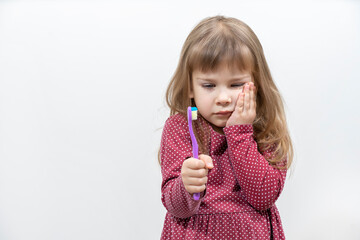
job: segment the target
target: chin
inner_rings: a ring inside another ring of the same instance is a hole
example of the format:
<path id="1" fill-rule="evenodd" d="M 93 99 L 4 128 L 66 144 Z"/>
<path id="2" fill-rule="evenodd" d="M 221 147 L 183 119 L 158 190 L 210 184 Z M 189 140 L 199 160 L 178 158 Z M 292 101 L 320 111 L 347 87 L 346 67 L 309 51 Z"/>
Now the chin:
<path id="1" fill-rule="evenodd" d="M 214 119 L 206 119 L 206 118 L 204 119 L 214 127 L 219 128 L 224 128 L 226 125 L 228 119 L 224 120 Z"/>
<path id="2" fill-rule="evenodd" d="M 226 125 L 226 121 L 225 123 L 221 123 L 211 124 L 214 126 L 218 128 L 224 128 Z"/>

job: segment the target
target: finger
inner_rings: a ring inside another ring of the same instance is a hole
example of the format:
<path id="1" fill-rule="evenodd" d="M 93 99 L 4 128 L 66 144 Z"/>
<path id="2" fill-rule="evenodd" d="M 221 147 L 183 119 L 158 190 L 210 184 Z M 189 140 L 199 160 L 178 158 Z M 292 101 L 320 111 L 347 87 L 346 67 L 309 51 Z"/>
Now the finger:
<path id="1" fill-rule="evenodd" d="M 250 97 L 249 84 L 247 83 L 245 87 L 244 105 L 244 111 L 248 111 L 250 108 Z"/>
<path id="2" fill-rule="evenodd" d="M 236 107 L 235 110 L 237 110 L 237 109 L 241 112 L 243 111 L 244 103 L 244 93 L 242 92 L 240 92 L 237 99 L 236 103 Z"/>
<path id="3" fill-rule="evenodd" d="M 258 90 L 256 86 L 254 84 L 254 102 L 256 103 L 257 98 L 257 94 Z"/>
<path id="4" fill-rule="evenodd" d="M 257 88 L 254 84 L 254 107 L 256 111 L 257 101 Z"/>
<path id="5" fill-rule="evenodd" d="M 251 83 L 250 86 L 250 110 L 253 110 L 255 105 L 254 99 L 255 97 L 254 98 L 254 93 L 255 89 L 254 89 L 255 87 L 253 83 Z"/>
<path id="6" fill-rule="evenodd" d="M 185 172 L 187 173 L 184 173 L 186 176 L 196 178 L 200 178 L 204 177 L 208 175 L 208 169 L 204 168 L 196 170 L 191 169 L 187 169 L 189 170 Z"/>
<path id="7" fill-rule="evenodd" d="M 208 178 L 206 175 L 205 177 L 199 178 L 193 178 L 193 177 L 185 179 L 184 182 L 184 184 L 192 186 L 201 186 L 206 184 L 208 180 Z"/>
<path id="8" fill-rule="evenodd" d="M 187 162 L 187 167 L 192 169 L 195 170 L 201 169 L 205 168 L 205 163 L 202 161 L 198 159 L 192 158 L 190 158 L 186 160 Z"/>
<path id="9" fill-rule="evenodd" d="M 193 194 L 194 193 L 198 193 L 202 192 L 206 189 L 206 185 L 198 186 L 191 186 L 191 185 L 186 188 L 186 189 L 189 193 Z"/>
<path id="10" fill-rule="evenodd" d="M 214 167 L 212 158 L 211 157 L 207 155 L 201 154 L 200 156 L 199 154 L 199 159 L 202 160 L 208 169 L 212 169 Z"/>

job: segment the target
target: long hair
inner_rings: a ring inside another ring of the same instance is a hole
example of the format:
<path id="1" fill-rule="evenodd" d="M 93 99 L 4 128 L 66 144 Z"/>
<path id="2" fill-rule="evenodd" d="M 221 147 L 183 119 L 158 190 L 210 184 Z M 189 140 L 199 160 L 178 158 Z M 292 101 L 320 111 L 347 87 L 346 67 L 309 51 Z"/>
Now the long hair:
<path id="1" fill-rule="evenodd" d="M 193 99 L 189 98 L 192 80 L 192 71 L 199 70 L 205 72 L 209 70 L 214 70 L 222 63 L 228 64 L 228 66 L 235 66 L 241 71 L 250 71 L 252 74 L 257 91 L 256 96 L 256 117 L 253 123 L 254 137 L 257 143 L 260 152 L 264 152 L 270 148 L 273 152 L 272 156 L 268 156 L 267 160 L 272 166 L 280 169 L 289 168 L 293 159 L 293 147 L 287 126 L 285 113 L 282 98 L 273 80 L 265 58 L 261 44 L 255 34 L 250 27 L 238 19 L 221 16 L 214 16 L 202 20 L 191 32 L 184 43 L 177 68 L 168 86 L 166 93 L 166 102 L 170 109 L 170 116 L 179 113 L 186 116 L 186 110 L 188 106 L 195 106 Z M 199 143 L 199 148 L 202 153 L 208 153 L 207 145 L 208 139 L 208 130 L 204 127 L 199 125 L 200 121 L 194 121 L 195 127 L 198 131 L 194 131 Z M 286 158 L 286 164 L 283 163 Z"/>

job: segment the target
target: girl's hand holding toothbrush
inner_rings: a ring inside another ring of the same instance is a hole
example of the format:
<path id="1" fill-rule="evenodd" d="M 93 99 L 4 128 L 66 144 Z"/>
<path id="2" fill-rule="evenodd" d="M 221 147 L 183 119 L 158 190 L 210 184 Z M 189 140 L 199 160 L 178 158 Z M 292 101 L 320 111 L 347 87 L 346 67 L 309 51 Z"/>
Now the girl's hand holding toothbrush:
<path id="1" fill-rule="evenodd" d="M 206 184 L 208 180 L 208 170 L 213 168 L 213 161 L 211 157 L 207 155 L 202 154 L 199 155 L 199 159 L 191 158 L 186 159 L 183 163 L 181 171 L 181 175 L 183 183 L 187 192 L 191 194 L 195 193 L 199 193 L 203 192 L 206 188 Z"/>
<path id="2" fill-rule="evenodd" d="M 240 92 L 238 96 L 235 108 L 231 115 L 226 124 L 226 126 L 236 125 L 247 124 L 251 124 L 254 122 L 256 115 L 256 88 L 252 82 L 248 82 L 243 88 L 243 92 Z"/>

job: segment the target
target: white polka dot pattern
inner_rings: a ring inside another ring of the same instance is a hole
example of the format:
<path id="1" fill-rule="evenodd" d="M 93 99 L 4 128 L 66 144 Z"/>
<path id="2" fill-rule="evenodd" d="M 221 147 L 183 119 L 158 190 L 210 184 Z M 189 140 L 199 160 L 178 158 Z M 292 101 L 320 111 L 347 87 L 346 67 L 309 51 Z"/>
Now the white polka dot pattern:
<path id="1" fill-rule="evenodd" d="M 183 161 L 187 158 L 192 156 L 192 148 L 186 118 L 179 113 L 170 117 L 165 123 L 161 143 L 161 169 L 163 178 L 162 185 L 162 202 L 167 210 L 161 239 L 271 239 L 285 239 L 280 217 L 275 203 L 283 188 L 286 176 L 286 170 L 280 170 L 273 168 L 258 150 L 256 142 L 253 137 L 253 130 L 252 125 L 237 125 L 224 128 L 224 136 L 211 129 L 210 138 L 210 155 L 213 160 L 214 168 L 209 171 L 206 189 L 201 195 L 198 201 L 194 200 L 184 187 L 181 176 L 181 169 Z M 269 157 L 275 148 L 270 148 L 264 155 Z M 204 121 L 200 117 L 197 121 Z"/>

